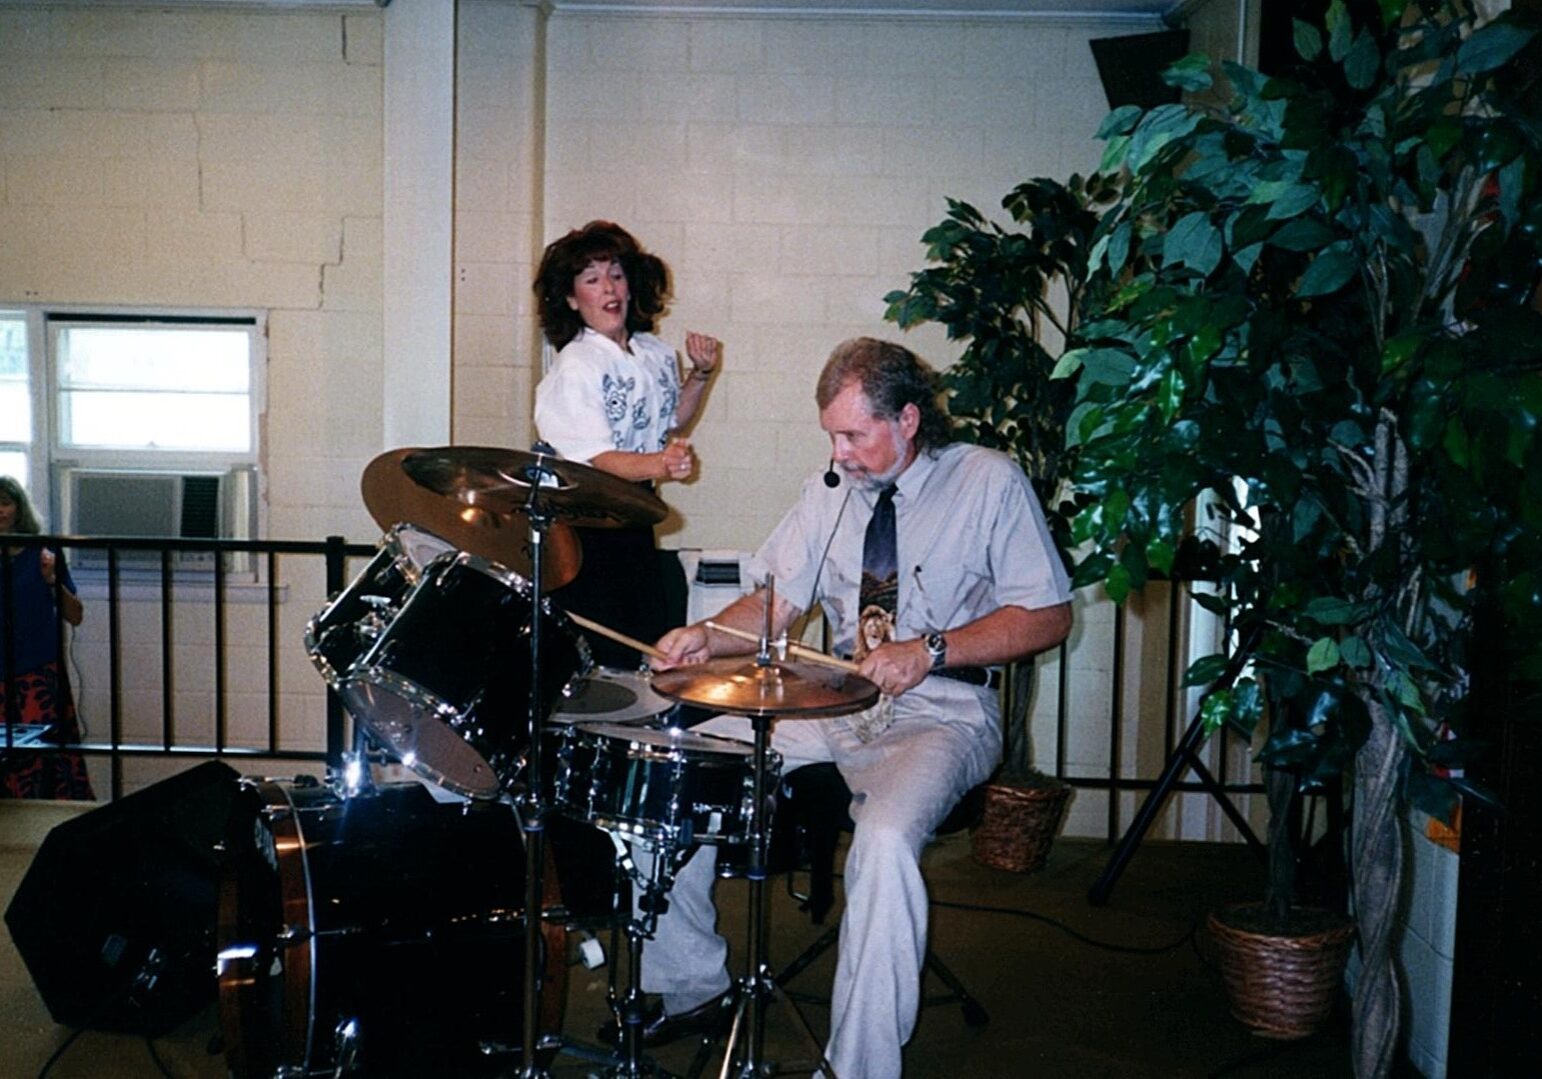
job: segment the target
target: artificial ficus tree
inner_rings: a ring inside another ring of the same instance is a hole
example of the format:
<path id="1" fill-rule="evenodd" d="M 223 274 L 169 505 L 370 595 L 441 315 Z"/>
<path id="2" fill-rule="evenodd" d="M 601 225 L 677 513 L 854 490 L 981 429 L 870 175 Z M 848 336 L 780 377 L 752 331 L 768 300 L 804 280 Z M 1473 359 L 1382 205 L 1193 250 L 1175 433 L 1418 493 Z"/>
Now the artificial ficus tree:
<path id="1" fill-rule="evenodd" d="M 1437 737 L 1439 723 L 1459 723 L 1477 590 L 1491 590 L 1517 633 L 1542 630 L 1542 318 L 1533 304 L 1542 249 L 1542 110 L 1520 57 L 1538 47 L 1533 28 L 1507 15 L 1484 24 L 1466 0 L 1349 8 L 1333 0 L 1320 23 L 1295 23 L 1299 67 L 1282 77 L 1225 64 L 1232 103 L 1222 110 L 1184 104 L 1114 111 L 1103 126 L 1105 172 L 1123 174 L 1126 193 L 1098 222 L 1077 341 L 1054 372 L 1076 386 L 1068 428 L 1079 508 L 1071 522 L 1078 584 L 1102 583 L 1116 601 L 1171 564 L 1194 519 L 1214 548 L 1220 589 L 1200 599 L 1234 627 L 1225 652 L 1195 662 L 1186 680 L 1201 686 L 1232 670 L 1245 673 L 1204 698 L 1207 721 L 1251 730 L 1267 712 L 1271 725 L 1260 759 L 1306 786 L 1342 772 L 1352 777 L 1351 881 L 1363 963 L 1353 1011 L 1356 1074 L 1386 1075 L 1396 1046 L 1400 999 L 1393 965 L 1395 913 L 1402 875 L 1399 812 L 1407 800 L 1443 816 L 1456 793 L 1427 768 L 1464 744 Z M 1190 56 L 1167 75 L 1188 91 L 1211 86 L 1208 61 Z M 1542 650 L 1531 650 L 1522 675 L 1542 678 Z"/>

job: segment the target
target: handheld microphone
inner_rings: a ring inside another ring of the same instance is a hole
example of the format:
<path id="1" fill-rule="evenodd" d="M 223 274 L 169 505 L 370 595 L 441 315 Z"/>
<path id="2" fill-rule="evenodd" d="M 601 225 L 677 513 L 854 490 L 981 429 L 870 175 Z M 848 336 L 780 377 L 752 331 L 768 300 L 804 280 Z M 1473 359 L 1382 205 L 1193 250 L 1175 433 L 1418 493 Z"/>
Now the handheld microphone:
<path id="1" fill-rule="evenodd" d="M 834 468 L 833 459 L 832 457 L 823 478 L 823 481 L 826 487 L 832 489 L 838 487 L 840 483 L 840 479 L 839 475 Z"/>

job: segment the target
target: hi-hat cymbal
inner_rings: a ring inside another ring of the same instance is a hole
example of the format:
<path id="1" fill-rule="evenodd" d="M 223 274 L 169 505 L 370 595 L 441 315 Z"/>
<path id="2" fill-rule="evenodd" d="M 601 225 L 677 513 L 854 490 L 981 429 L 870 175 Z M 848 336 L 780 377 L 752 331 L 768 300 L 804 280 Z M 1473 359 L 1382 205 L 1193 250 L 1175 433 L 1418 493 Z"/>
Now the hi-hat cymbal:
<path id="1" fill-rule="evenodd" d="M 418 486 L 466 505 L 482 506 L 504 513 L 525 513 L 533 485 L 539 483 L 537 499 L 541 507 L 557 519 L 575 526 L 598 528 L 653 525 L 664 519 L 668 507 L 646 488 L 589 466 L 548 455 L 499 448 L 452 446 L 411 451 L 401 462 L 404 473 Z"/>
<path id="2" fill-rule="evenodd" d="M 499 564 L 531 580 L 534 574 L 527 516 L 512 507 L 512 498 L 479 497 L 471 487 L 464 498 L 450 489 L 439 491 L 416 482 L 407 471 L 407 462 L 420 454 L 437 454 L 442 452 L 409 447 L 392 450 L 377 456 L 365 469 L 360 483 L 366 508 L 384 532 L 401 522 L 419 526 L 460 549 Z M 575 578 L 582 562 L 579 540 L 570 527 L 559 522 L 547 530 L 543 555 L 543 588 L 555 589 Z"/>
<path id="3" fill-rule="evenodd" d="M 845 671 L 807 663 L 786 661 L 759 666 L 753 657 L 724 657 L 655 674 L 652 684 L 656 692 L 671 699 L 730 714 L 800 718 L 842 715 L 869 707 L 878 700 L 879 690 L 871 681 Z"/>

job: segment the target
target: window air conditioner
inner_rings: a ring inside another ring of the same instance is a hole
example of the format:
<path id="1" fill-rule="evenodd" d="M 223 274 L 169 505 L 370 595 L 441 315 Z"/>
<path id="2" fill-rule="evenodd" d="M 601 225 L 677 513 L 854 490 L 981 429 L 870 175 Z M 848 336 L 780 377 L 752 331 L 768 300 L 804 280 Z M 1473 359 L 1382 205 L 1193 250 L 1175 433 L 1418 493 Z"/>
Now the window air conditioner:
<path id="1" fill-rule="evenodd" d="M 248 538 L 251 534 L 251 471 L 241 468 L 224 473 L 144 471 L 68 468 L 60 489 L 63 499 L 61 518 L 69 534 L 84 537 L 120 537 L 186 539 Z M 214 569 L 213 551 L 175 551 L 171 562 L 179 569 Z M 159 566 L 160 552 L 144 550 L 119 550 L 119 565 L 126 568 Z M 106 548 L 78 548 L 70 553 L 74 565 L 105 568 L 108 560 Z"/>

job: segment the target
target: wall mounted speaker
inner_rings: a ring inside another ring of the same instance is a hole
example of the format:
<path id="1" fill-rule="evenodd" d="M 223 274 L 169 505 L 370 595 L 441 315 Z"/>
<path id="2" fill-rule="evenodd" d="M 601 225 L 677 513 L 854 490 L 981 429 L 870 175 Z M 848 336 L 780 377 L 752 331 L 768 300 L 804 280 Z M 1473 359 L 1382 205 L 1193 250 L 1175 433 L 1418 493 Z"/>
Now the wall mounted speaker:
<path id="1" fill-rule="evenodd" d="M 1180 92 L 1162 81 L 1161 72 L 1188 52 L 1189 30 L 1179 29 L 1160 32 L 1091 40 L 1089 44 L 1111 109 L 1132 105 L 1145 109 L 1180 101 Z"/>
<path id="2" fill-rule="evenodd" d="M 214 1000 L 219 845 L 237 788 L 237 772 L 219 761 L 210 761 L 54 827 L 45 838 L 5 913 L 8 930 L 52 1017 L 60 1024 L 157 1036 L 171 1030 Z"/>

